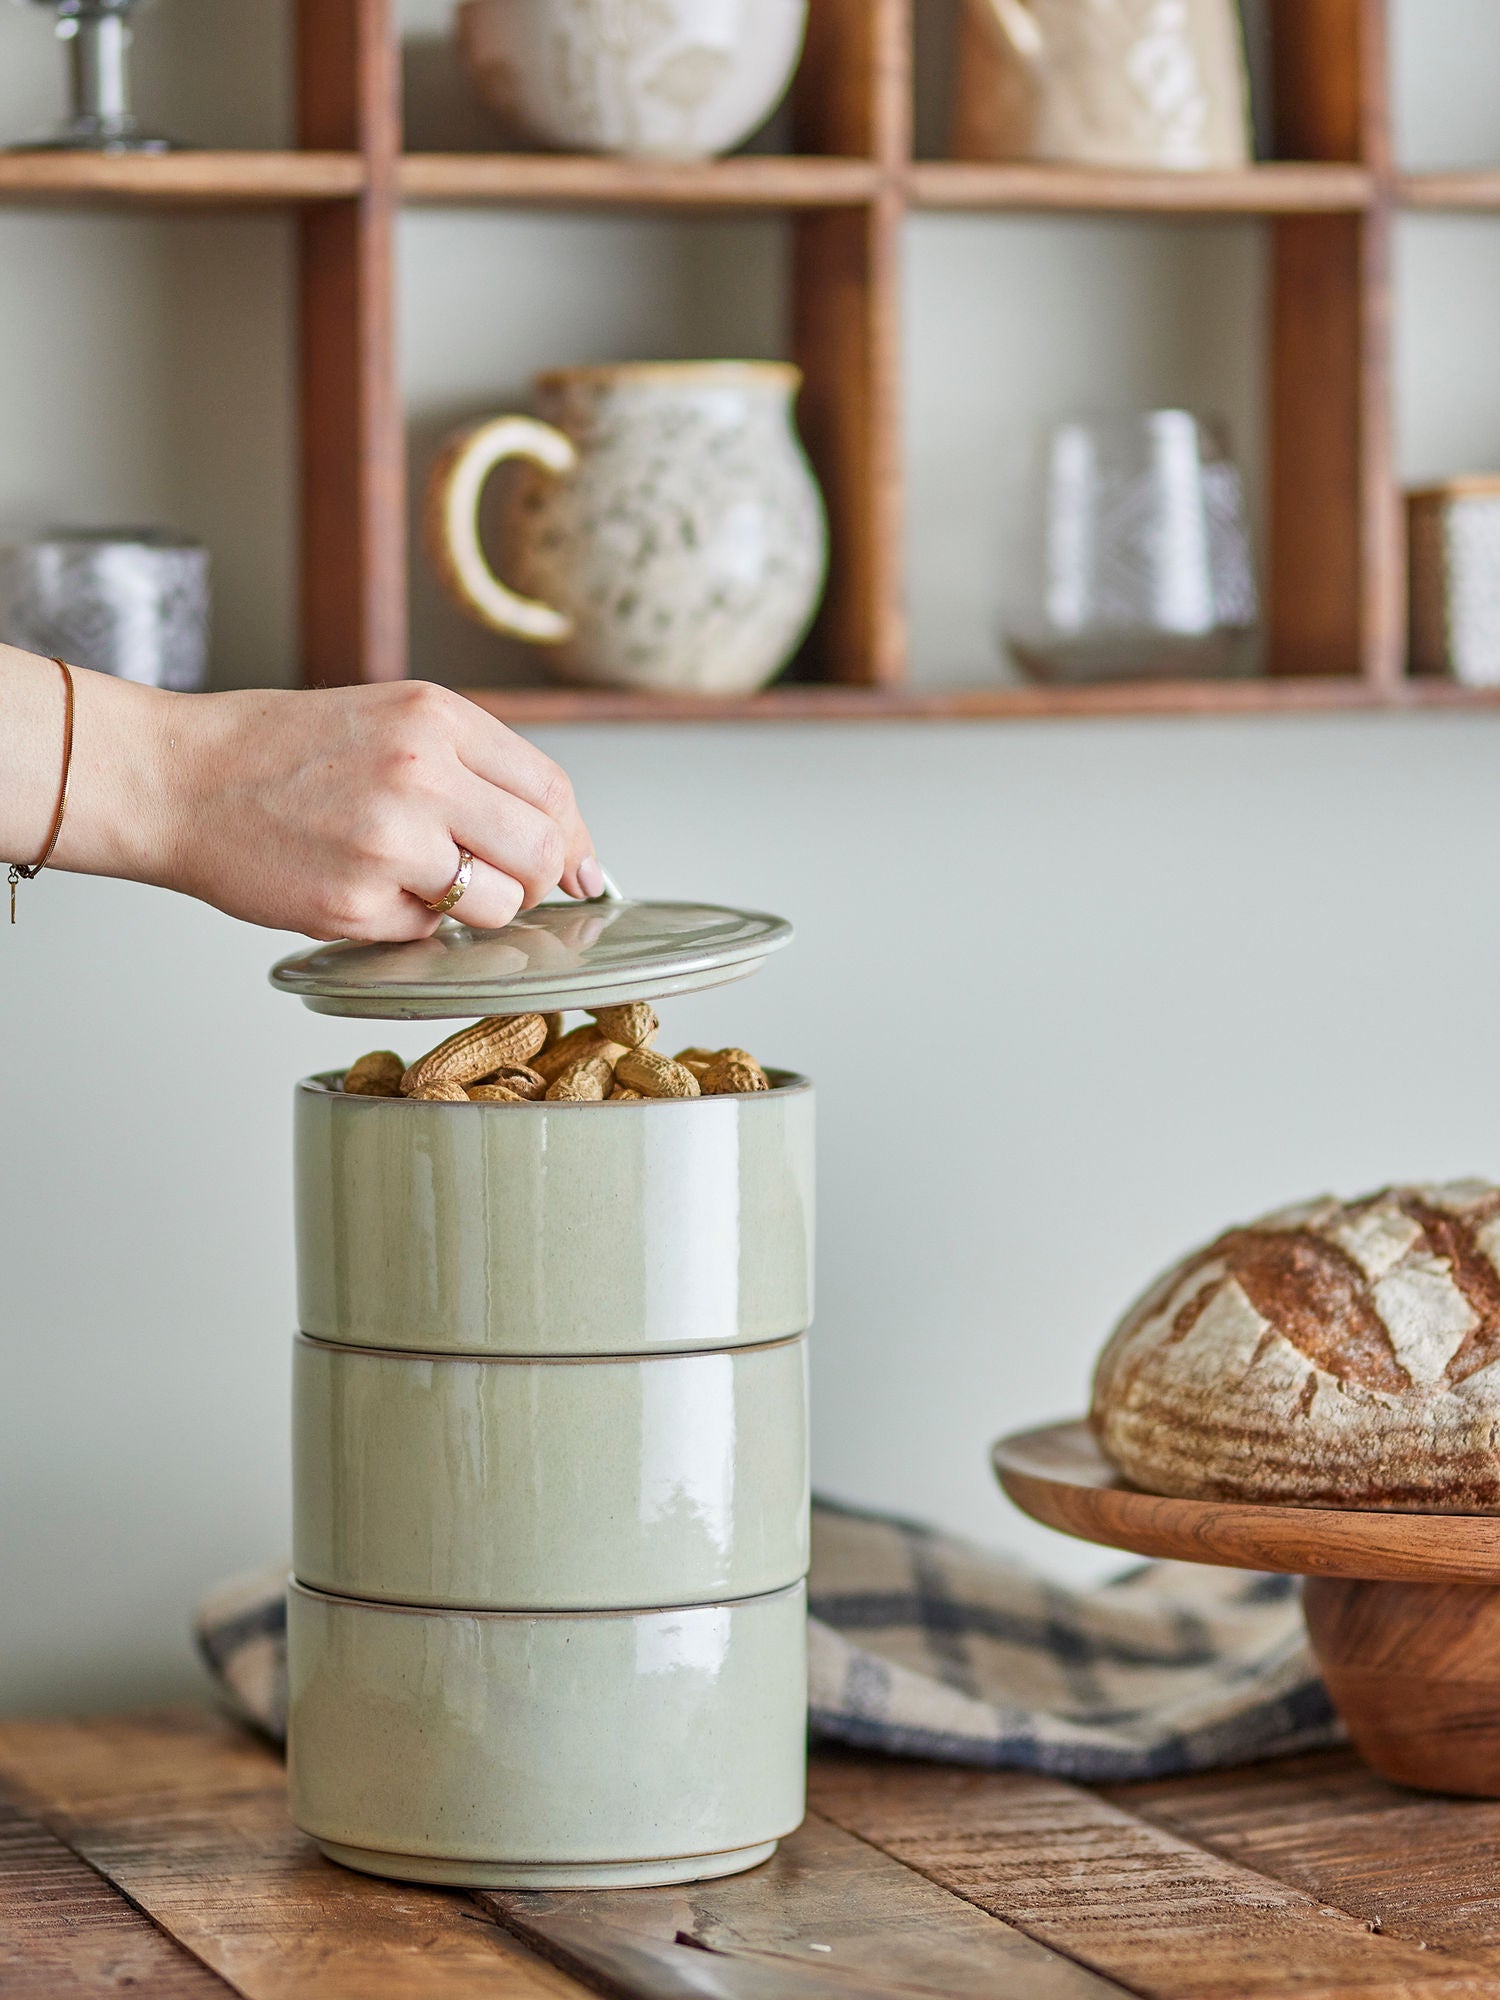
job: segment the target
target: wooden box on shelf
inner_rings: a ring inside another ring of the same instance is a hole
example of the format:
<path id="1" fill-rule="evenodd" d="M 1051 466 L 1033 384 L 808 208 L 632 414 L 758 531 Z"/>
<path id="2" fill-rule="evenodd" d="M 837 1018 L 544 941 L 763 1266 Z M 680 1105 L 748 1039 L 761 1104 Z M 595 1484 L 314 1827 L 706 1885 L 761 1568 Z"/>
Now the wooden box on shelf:
<path id="1" fill-rule="evenodd" d="M 806 377 L 798 418 L 830 509 L 833 558 L 828 597 L 791 681 L 735 702 L 546 685 L 473 692 L 509 720 L 985 716 L 1242 711 L 1481 701 L 1494 696 L 1405 672 L 1404 533 L 1392 450 L 1390 246 L 1398 207 L 1500 209 L 1500 174 L 1397 176 L 1391 159 L 1385 0 L 1270 0 L 1277 159 L 1232 173 L 1137 173 L 912 157 L 912 0 L 811 0 L 809 39 L 793 93 L 793 154 L 737 156 L 690 165 L 539 154 L 403 153 L 400 63 L 392 0 L 295 0 L 298 149 L 284 152 L 188 152 L 152 158 L 0 154 L 0 200 L 287 208 L 297 216 L 301 242 L 301 428 L 302 668 L 308 681 L 335 684 L 403 678 L 409 671 L 406 466 L 396 347 L 395 231 L 402 204 L 786 214 L 791 230 L 791 352 Z M 1273 242 L 1266 410 L 1269 480 L 1265 593 L 1269 673 L 1257 680 L 944 690 L 908 680 L 903 588 L 900 246 L 910 211 L 1262 215 Z"/>

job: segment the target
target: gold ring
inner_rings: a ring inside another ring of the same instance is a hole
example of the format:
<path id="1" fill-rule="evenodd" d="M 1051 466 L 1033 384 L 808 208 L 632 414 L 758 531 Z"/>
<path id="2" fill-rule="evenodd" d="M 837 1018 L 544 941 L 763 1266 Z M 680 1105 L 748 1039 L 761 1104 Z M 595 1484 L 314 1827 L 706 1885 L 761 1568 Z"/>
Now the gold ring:
<path id="1" fill-rule="evenodd" d="M 445 915 L 455 908 L 465 893 L 470 883 L 475 858 L 468 850 L 459 847 L 460 864 L 451 884 L 443 897 L 436 901 L 428 902 L 423 899 L 427 908 L 438 915 Z"/>

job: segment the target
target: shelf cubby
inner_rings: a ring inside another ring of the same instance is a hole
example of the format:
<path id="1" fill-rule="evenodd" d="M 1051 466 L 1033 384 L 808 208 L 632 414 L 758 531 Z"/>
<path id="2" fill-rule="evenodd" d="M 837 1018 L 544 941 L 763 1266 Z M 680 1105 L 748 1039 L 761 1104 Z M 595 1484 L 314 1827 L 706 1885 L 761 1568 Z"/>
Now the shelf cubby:
<path id="1" fill-rule="evenodd" d="M 787 351 L 805 371 L 798 419 L 830 508 L 834 557 L 827 602 L 789 680 L 743 702 L 567 688 L 551 684 L 473 690 L 476 699 L 519 722 L 1270 713 L 1483 704 L 1491 697 L 1405 674 L 1403 529 L 1392 439 L 1391 236 L 1400 211 L 1500 213 L 1500 170 L 1397 172 L 1392 159 L 1386 0 L 1269 0 L 1274 157 L 1235 173 L 1133 173 L 916 157 L 913 141 L 913 9 L 921 0 L 815 0 L 786 130 L 788 147 L 688 165 L 508 151 L 403 151 L 402 60 L 392 0 L 292 0 L 296 149 L 186 152 L 151 158 L 0 154 L 0 204 L 286 212 L 299 239 L 302 667 L 307 680 L 330 684 L 398 678 L 414 670 L 407 603 L 411 547 L 406 428 L 397 352 L 400 219 L 447 209 L 782 219 L 787 234 Z M 1269 302 L 1264 373 L 1266 675 L 1251 681 L 1048 688 L 1004 684 L 944 688 L 911 681 L 905 625 L 902 250 L 909 219 L 932 215 L 1058 217 L 1253 218 L 1268 236 Z"/>

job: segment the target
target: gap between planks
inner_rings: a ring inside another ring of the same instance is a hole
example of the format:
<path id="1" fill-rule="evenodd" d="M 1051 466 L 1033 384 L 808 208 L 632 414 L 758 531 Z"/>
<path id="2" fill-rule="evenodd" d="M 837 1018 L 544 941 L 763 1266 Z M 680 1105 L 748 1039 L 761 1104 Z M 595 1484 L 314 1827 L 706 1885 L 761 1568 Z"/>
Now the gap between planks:
<path id="1" fill-rule="evenodd" d="M 1108 2000 L 1129 1990 L 1025 1935 L 994 1912 L 983 1911 L 814 1812 L 769 1862 L 743 1875 L 671 1889 L 564 1894 L 479 1892 L 474 1899 L 517 1937 L 593 1984 L 636 2000 L 898 2000 L 990 2000 L 997 1994 L 1023 2000 Z"/>
<path id="2" fill-rule="evenodd" d="M 74 2000 L 74 1996 L 140 1991 L 154 2000 L 222 2000 L 234 1990 L 162 1930 L 128 1898 L 40 1822 L 0 1799 L 0 1992 L 9 2000 Z"/>

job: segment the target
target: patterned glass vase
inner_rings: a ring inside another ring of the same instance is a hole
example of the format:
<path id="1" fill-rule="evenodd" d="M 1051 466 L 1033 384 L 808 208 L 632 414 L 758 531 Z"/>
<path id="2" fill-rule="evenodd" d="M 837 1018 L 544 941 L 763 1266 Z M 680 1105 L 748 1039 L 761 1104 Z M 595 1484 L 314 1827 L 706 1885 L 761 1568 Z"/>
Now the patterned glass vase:
<path id="1" fill-rule="evenodd" d="M 1052 432 L 1045 455 L 1037 597 L 1009 622 L 1007 642 L 1022 666 L 1037 679 L 1056 682 L 1148 677 L 1196 677 L 1246 672 L 1252 663 L 1257 597 L 1239 472 L 1217 430 L 1184 410 L 1161 410 L 1126 416 L 1063 423 Z"/>

